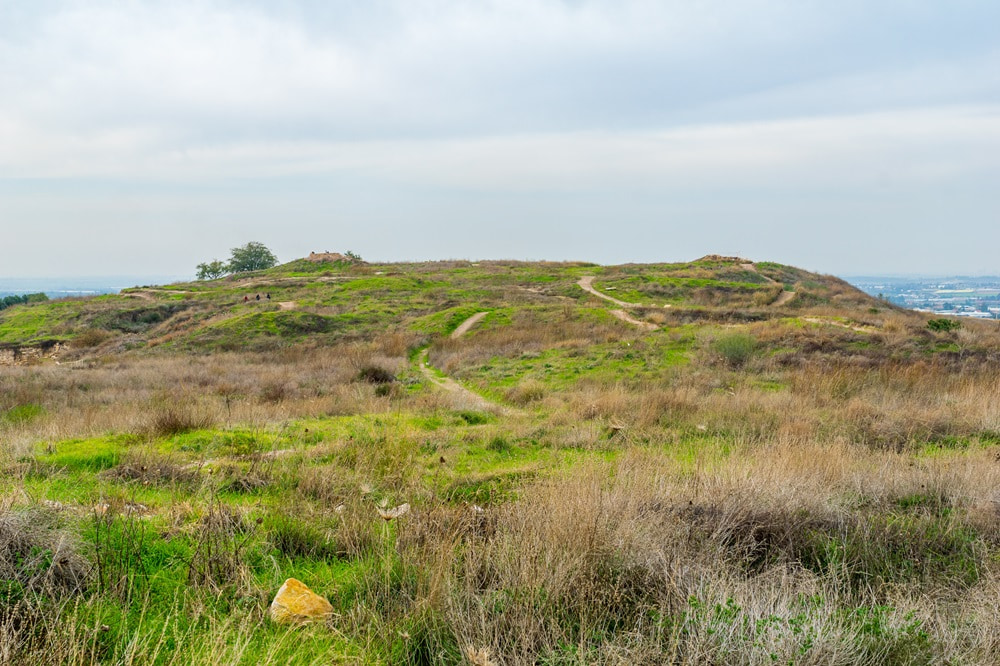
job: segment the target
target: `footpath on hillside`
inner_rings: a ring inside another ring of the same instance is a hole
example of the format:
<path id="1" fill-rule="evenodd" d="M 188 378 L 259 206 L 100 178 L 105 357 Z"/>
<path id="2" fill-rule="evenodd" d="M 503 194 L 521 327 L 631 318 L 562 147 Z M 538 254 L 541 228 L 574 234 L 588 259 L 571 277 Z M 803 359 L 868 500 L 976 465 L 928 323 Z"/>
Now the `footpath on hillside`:
<path id="1" fill-rule="evenodd" d="M 582 276 L 577 284 L 584 290 L 593 295 L 622 307 L 644 307 L 640 304 L 634 303 L 628 303 L 612 297 L 600 292 L 593 287 L 593 282 L 596 276 Z M 608 311 L 611 315 L 625 322 L 646 330 L 657 330 L 658 327 L 654 324 L 631 317 L 624 309 L 616 309 Z"/>
<path id="2" fill-rule="evenodd" d="M 509 408 L 491 401 L 480 395 L 468 389 L 430 365 L 429 358 L 429 347 L 425 347 L 418 356 L 418 365 L 422 374 L 433 384 L 452 395 L 460 408 L 482 411 L 497 411 L 504 413 L 511 411 Z M 451 335 L 451 339 L 458 339 L 464 335 L 490 313 L 480 312 L 471 316 L 460 324 Z"/>

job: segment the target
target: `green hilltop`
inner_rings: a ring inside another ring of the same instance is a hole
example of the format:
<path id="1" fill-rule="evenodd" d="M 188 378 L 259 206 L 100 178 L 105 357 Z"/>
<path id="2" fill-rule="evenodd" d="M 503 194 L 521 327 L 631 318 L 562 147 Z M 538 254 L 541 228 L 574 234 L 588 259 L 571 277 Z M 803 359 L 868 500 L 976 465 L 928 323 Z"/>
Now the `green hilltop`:
<path id="1" fill-rule="evenodd" d="M 79 349 L 181 349 L 185 351 L 239 349 L 266 350 L 299 343 L 320 344 L 364 337 L 387 330 L 428 335 L 445 332 L 466 314 L 486 309 L 507 317 L 518 309 L 559 309 L 570 303 L 585 309 L 603 308 L 608 304 L 578 287 L 579 280 L 592 275 L 594 287 L 621 301 L 637 317 L 658 325 L 682 321 L 731 319 L 760 320 L 802 313 L 819 307 L 841 311 L 842 316 L 865 316 L 864 308 L 886 308 L 838 279 L 774 263 L 752 263 L 738 258 L 708 257 L 691 263 L 603 266 L 581 263 L 483 261 L 376 264 L 298 260 L 263 271 L 236 274 L 219 280 L 130 288 L 117 295 L 33 304 L 0 313 L 0 344 L 21 345 L 62 342 Z"/>

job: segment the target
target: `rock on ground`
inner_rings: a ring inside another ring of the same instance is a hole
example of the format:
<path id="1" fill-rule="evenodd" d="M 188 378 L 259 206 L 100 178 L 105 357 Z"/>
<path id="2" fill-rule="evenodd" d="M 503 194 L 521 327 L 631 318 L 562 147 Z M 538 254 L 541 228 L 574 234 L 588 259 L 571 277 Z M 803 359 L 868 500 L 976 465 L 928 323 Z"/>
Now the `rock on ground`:
<path id="1" fill-rule="evenodd" d="M 325 621 L 333 612 L 333 607 L 327 600 L 311 591 L 305 584 L 294 578 L 289 578 L 282 585 L 271 604 L 269 610 L 271 619 L 278 624 L 300 623 L 314 621 Z"/>

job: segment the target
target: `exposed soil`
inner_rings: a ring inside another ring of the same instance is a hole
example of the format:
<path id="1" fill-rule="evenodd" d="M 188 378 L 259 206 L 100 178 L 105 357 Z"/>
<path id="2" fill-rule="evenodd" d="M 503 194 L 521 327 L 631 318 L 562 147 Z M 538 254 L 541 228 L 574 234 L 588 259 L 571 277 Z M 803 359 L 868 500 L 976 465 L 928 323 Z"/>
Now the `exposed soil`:
<path id="1" fill-rule="evenodd" d="M 583 289 L 589 293 L 610 302 L 625 308 L 642 307 L 642 304 L 632 303 L 628 303 L 614 298 L 596 290 L 593 285 L 594 276 L 584 276 L 578 281 L 578 285 Z M 654 324 L 640 320 L 630 316 L 624 309 L 617 309 L 609 311 L 613 316 L 623 321 L 641 328 L 645 330 L 656 330 L 658 327 Z"/>
<path id="2" fill-rule="evenodd" d="M 480 312 L 473 315 L 463 322 L 451 335 L 451 339 L 458 339 L 464 335 L 490 313 L 487 312 Z"/>

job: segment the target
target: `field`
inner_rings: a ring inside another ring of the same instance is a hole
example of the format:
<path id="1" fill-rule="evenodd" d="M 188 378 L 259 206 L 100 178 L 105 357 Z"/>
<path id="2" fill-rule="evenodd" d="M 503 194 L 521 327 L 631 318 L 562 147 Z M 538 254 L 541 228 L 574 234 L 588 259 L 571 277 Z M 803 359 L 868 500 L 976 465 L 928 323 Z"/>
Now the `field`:
<path id="1" fill-rule="evenodd" d="M 928 318 L 868 297 L 839 280 L 783 265 L 712 256 L 690 263 L 606 267 L 580 263 L 450 262 L 387 265 L 296 261 L 270 270 L 207 282 L 139 287 L 119 295 L 18 305 L 0 313 L 0 662 L 16 664 L 866 664 L 998 664 L 1000 627 L 1000 330 L 994 322 L 963 321 L 958 328 L 928 326 Z M 335 611 L 325 622 L 287 627 L 268 620 L 270 599 L 289 576 L 329 599 Z M 405 503 L 410 511 L 386 520 L 383 513 Z"/>

